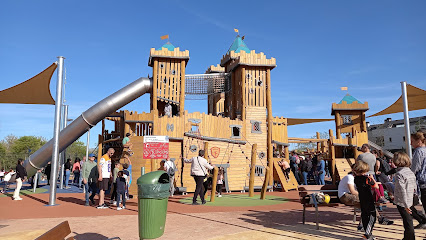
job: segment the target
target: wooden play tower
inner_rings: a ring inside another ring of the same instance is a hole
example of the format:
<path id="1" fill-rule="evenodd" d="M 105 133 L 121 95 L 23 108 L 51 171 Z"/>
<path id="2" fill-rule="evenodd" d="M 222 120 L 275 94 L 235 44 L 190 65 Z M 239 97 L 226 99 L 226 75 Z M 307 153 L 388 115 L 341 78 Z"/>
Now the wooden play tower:
<path id="1" fill-rule="evenodd" d="M 111 131 L 106 130 L 103 123 L 102 135 L 99 136 L 99 154 L 111 147 L 116 148 L 115 160 L 123 161 L 121 150 L 121 140 L 127 132 L 131 133 L 134 154 L 131 158 L 134 182 L 140 175 L 142 166 L 148 172 L 161 169 L 162 159 L 143 159 L 143 137 L 152 135 L 169 137 L 169 156 L 176 164 L 179 170 L 175 178 L 175 186 L 185 188 L 189 193 L 195 190 L 195 184 L 190 174 L 190 164 L 184 164 L 182 159 L 197 156 L 199 148 L 206 150 L 206 157 L 213 165 L 225 167 L 225 186 L 227 191 L 244 191 L 248 188 L 252 160 L 254 164 L 254 185 L 261 188 L 267 176 L 271 176 L 268 185 L 272 188 L 274 174 L 284 190 L 297 189 L 297 183 L 292 175 L 290 179 L 281 179 L 282 175 L 281 169 L 275 163 L 281 159 L 273 157 L 273 146 L 285 153 L 282 157 L 288 157 L 287 119 L 272 116 L 271 89 L 271 70 L 276 67 L 276 59 L 267 57 L 263 52 L 258 53 L 248 48 L 241 37 L 237 36 L 229 49 L 223 56 L 219 65 L 209 67 L 205 74 L 188 75 L 184 72 L 189 60 L 189 50 L 182 51 L 168 42 L 158 49 L 151 48 L 148 64 L 153 70 L 152 75 L 153 87 L 150 100 L 150 112 L 120 111 L 112 114 L 104 120 L 115 121 L 115 128 Z M 186 96 L 191 94 L 206 95 L 208 102 L 208 113 L 189 113 L 184 109 Z M 130 190 L 134 195 L 137 191 L 136 184 L 132 184 Z"/>

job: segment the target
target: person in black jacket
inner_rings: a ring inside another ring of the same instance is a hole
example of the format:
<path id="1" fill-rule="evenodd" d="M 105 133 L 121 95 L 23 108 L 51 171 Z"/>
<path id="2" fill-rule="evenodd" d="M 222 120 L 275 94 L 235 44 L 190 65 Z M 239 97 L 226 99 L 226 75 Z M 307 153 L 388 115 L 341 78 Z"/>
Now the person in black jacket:
<path id="1" fill-rule="evenodd" d="M 375 201 L 372 192 L 372 188 L 378 188 L 378 185 L 375 181 L 373 175 L 367 175 L 367 172 L 369 172 L 369 165 L 362 161 L 356 161 L 352 169 L 355 175 L 354 182 L 358 192 L 359 196 L 361 211 L 361 219 L 362 227 L 365 231 L 364 235 L 364 239 L 374 239 L 374 236 L 372 234 L 377 215 L 376 214 Z"/>
<path id="2" fill-rule="evenodd" d="M 27 173 L 25 169 L 22 165 L 23 165 L 23 159 L 18 159 L 17 165 L 16 168 L 16 188 L 13 195 L 13 200 L 22 200 L 22 199 L 19 195 L 20 190 L 22 186 L 22 182 L 27 178 Z"/>

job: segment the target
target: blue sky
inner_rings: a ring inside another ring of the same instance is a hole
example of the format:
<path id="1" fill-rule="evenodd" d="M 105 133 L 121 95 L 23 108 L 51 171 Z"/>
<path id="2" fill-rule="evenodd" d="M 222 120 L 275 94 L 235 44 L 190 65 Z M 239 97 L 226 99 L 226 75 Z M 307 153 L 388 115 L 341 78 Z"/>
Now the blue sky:
<path id="1" fill-rule="evenodd" d="M 213 2 L 189 1 L 0 1 L 0 89 L 6 89 L 32 77 L 56 61 L 57 56 L 66 56 L 66 99 L 69 106 L 69 117 L 75 119 L 85 110 L 100 100 L 142 76 L 152 75 L 152 69 L 147 66 L 150 47 L 159 48 L 164 42 L 159 37 L 168 33 L 174 45 L 190 51 L 190 60 L 186 69 L 187 74 L 204 73 L 208 66 L 218 64 L 235 38 L 234 28 L 238 28 L 248 47 L 277 59 L 277 66 L 272 72 L 273 115 L 297 118 L 329 118 L 332 102 L 339 102 L 345 94 L 339 87 L 347 86 L 351 95 L 358 99 L 369 103 L 370 110 L 367 114 L 378 112 L 393 103 L 400 95 L 400 82 L 404 81 L 426 90 L 426 1 L 335 1 L 217 1 Z M 6 104 L 0 104 L 0 140 L 9 134 L 43 136 L 49 140 L 53 134 L 54 106 Z M 289 127 L 289 136 L 308 137 L 315 135 L 316 131 L 324 132 L 335 128 L 332 122 Z M 123 108 L 128 110 L 149 111 L 149 96 L 143 96 Z M 190 111 L 208 111 L 204 101 L 186 101 L 185 108 Z M 400 113 L 368 119 L 372 123 L 381 123 L 387 116 L 397 120 L 404 116 Z M 101 130 L 99 124 L 92 130 L 91 147 Z M 410 112 L 410 116 L 426 116 L 426 110 Z M 56 72 L 51 83 L 52 94 L 55 98 Z M 84 135 L 81 140 L 86 141 Z"/>

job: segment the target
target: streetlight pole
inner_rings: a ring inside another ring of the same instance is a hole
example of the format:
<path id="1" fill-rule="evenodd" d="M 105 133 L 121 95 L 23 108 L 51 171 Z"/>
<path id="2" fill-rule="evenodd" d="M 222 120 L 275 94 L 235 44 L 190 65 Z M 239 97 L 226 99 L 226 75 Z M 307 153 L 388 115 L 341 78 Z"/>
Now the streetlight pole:
<path id="1" fill-rule="evenodd" d="M 406 82 L 404 81 L 405 82 L 401 82 L 402 95 L 404 111 L 404 118 L 405 134 L 406 152 L 409 156 L 411 160 L 412 156 L 411 141 L 411 138 L 410 133 L 411 135 L 410 128 L 410 121 L 408 112 L 409 110 L 408 106 L 408 102 L 407 91 Z"/>
<path id="2" fill-rule="evenodd" d="M 49 201 L 48 206 L 53 206 L 57 204 L 55 204 L 56 198 L 56 186 L 58 174 L 58 167 L 59 145 L 59 137 L 61 117 L 62 94 L 63 76 L 63 71 L 64 57 L 60 56 L 58 58 L 57 83 L 56 90 L 55 117 L 54 124 L 54 132 L 53 145 L 52 158 L 51 179 Z"/>

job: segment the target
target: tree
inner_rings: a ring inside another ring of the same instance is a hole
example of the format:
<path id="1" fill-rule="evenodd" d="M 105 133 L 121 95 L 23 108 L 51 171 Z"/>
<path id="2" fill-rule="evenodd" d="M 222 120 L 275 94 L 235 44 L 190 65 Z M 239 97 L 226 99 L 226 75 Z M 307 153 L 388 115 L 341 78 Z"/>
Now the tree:
<path id="1" fill-rule="evenodd" d="M 0 169 L 6 168 L 5 164 L 6 158 L 5 159 L 6 155 L 6 148 L 4 144 L 0 142 L 0 165 L 1 165 Z"/>
<path id="2" fill-rule="evenodd" d="M 43 146 L 47 141 L 43 138 L 42 137 L 28 136 L 24 136 L 19 138 L 13 143 L 11 150 L 12 153 L 17 154 L 27 154 L 29 155 L 33 153 Z"/>
<path id="3" fill-rule="evenodd" d="M 67 148 L 66 153 L 67 158 L 75 159 L 77 157 L 81 158 L 86 155 L 86 147 L 84 144 L 84 143 L 79 140 L 78 140 L 73 143 Z"/>
<path id="4" fill-rule="evenodd" d="M 297 143 L 295 149 L 295 150 L 300 151 L 307 151 L 309 149 L 316 149 L 317 147 L 317 142 L 311 142 L 307 143 Z M 329 139 L 329 133 L 327 132 L 324 132 L 320 133 L 320 139 Z M 310 139 L 317 139 L 317 136 L 315 135 L 313 136 L 311 136 Z"/>

